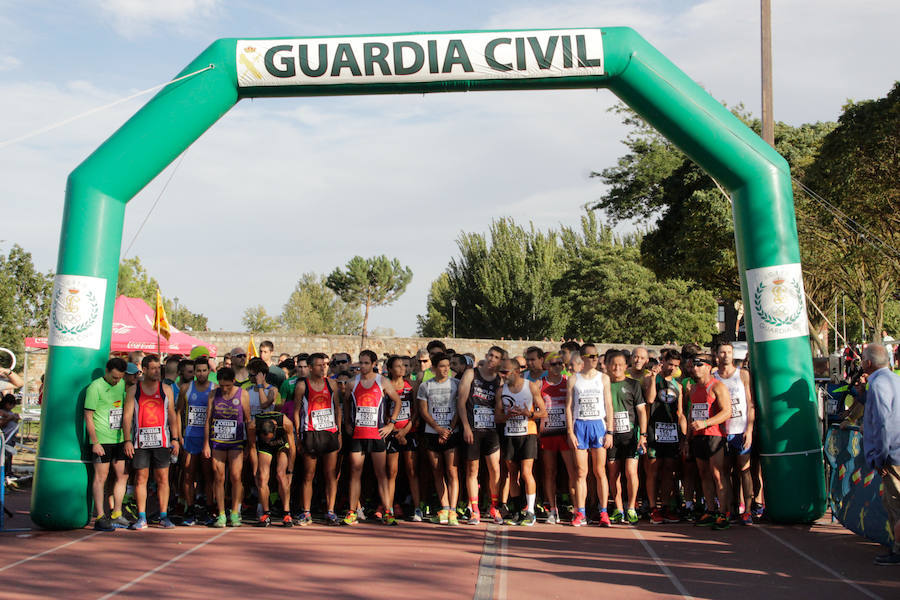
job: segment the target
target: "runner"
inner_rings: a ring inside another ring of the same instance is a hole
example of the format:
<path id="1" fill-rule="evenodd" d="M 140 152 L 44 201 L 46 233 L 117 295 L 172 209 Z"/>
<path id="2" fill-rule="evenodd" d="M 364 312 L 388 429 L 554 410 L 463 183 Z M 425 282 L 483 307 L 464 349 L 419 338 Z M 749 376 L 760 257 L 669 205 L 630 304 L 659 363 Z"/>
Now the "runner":
<path id="1" fill-rule="evenodd" d="M 458 501 L 459 486 L 457 462 L 457 448 L 459 444 L 457 405 L 456 400 L 458 393 L 459 381 L 449 376 L 450 362 L 446 355 L 439 354 L 434 357 L 433 366 L 436 376 L 419 386 L 417 391 L 418 413 L 425 425 L 424 434 L 424 442 L 433 474 L 435 489 L 440 505 L 436 518 L 436 523 L 454 526 L 459 524 L 455 508 Z"/>
<path id="2" fill-rule="evenodd" d="M 566 406 L 567 380 L 562 374 L 564 363 L 560 353 L 554 352 L 546 356 L 548 372 L 541 380 L 541 396 L 548 416 L 540 421 L 540 437 L 541 461 L 543 465 L 543 478 L 545 499 L 549 504 L 548 524 L 560 524 L 556 490 L 558 457 L 561 456 L 565 465 L 569 486 L 568 493 L 574 498 L 575 479 L 576 471 L 572 449 L 568 443 L 566 433 Z"/>
<path id="3" fill-rule="evenodd" d="M 673 376 L 680 367 L 681 355 L 676 349 L 663 349 L 661 371 L 654 377 L 645 378 L 645 399 L 649 406 L 647 459 L 645 463 L 647 496 L 653 508 L 650 519 L 651 524 L 675 523 L 680 520 L 677 510 L 680 506 L 675 489 L 675 480 L 680 452 L 680 444 L 687 432 L 687 423 L 682 410 L 681 395 L 681 387 Z M 664 502 L 670 503 L 663 509 Z"/>
<path id="4" fill-rule="evenodd" d="M 295 430 L 289 418 L 279 411 L 267 411 L 255 415 L 255 428 L 256 434 L 251 442 L 251 453 L 256 452 L 257 458 L 256 483 L 263 512 L 258 521 L 257 527 L 267 527 L 271 524 L 269 479 L 271 467 L 274 461 L 279 497 L 283 509 L 282 527 L 292 527 L 293 523 L 290 513 L 290 494 L 292 471 L 296 456 Z"/>
<path id="5" fill-rule="evenodd" d="M 360 372 L 350 385 L 350 394 L 347 400 L 346 425 L 352 433 L 350 456 L 349 509 L 342 523 L 353 526 L 357 521 L 357 515 L 354 509 L 359 505 L 362 472 L 366 455 L 370 456 L 375 473 L 381 502 L 386 507 L 382 522 L 387 525 L 398 525 L 393 512 L 393 502 L 386 474 L 385 440 L 395 428 L 401 405 L 400 399 L 391 383 L 373 370 L 378 357 L 372 350 L 363 350 L 359 356 Z M 389 418 L 385 420 L 384 401 L 386 396 L 393 402 L 393 409 Z"/>
<path id="6" fill-rule="evenodd" d="M 207 505 L 213 503 L 212 482 L 212 471 L 210 462 L 202 458 L 203 447 L 205 439 L 204 430 L 210 393 L 215 388 L 208 379 L 209 371 L 207 357 L 201 357 L 193 361 L 193 380 L 181 385 L 178 398 L 177 411 L 184 426 L 183 478 L 182 499 L 184 507 L 184 517 L 182 525 L 191 526 L 196 522 L 198 510 L 195 504 L 196 494 L 195 485 L 199 469 L 203 465 Z"/>
<path id="7" fill-rule="evenodd" d="M 92 449 L 94 475 L 92 485 L 93 500 L 97 513 L 94 529 L 102 531 L 111 531 L 117 527 L 127 527 L 131 524 L 122 514 L 122 504 L 126 489 L 128 478 L 125 468 L 124 438 L 122 429 L 123 407 L 126 389 L 123 379 L 127 364 L 122 358 L 112 358 L 107 362 L 104 376 L 96 379 L 87 387 L 84 404 L 84 412 L 86 431 Z M 115 474 L 112 496 L 113 500 L 112 513 L 108 512 L 109 504 L 105 489 L 110 470 L 111 464 Z"/>
<path id="8" fill-rule="evenodd" d="M 138 518 L 129 528 L 137 531 L 148 528 L 146 512 L 147 488 L 150 467 L 154 469 L 160 512 L 160 526 L 168 529 L 176 527 L 168 517 L 169 484 L 168 475 L 172 455 L 177 457 L 181 439 L 172 437 L 171 432 L 181 432 L 180 422 L 177 415 L 171 387 L 163 384 L 161 380 L 161 366 L 158 356 L 148 355 L 142 359 L 143 380 L 127 390 L 123 412 L 124 449 L 126 456 L 132 460 L 131 467 L 135 474 L 134 483 L 138 512 Z"/>
<path id="9" fill-rule="evenodd" d="M 416 408 L 413 401 L 413 387 L 408 380 L 404 378 L 405 368 L 402 357 L 394 355 L 387 360 L 386 367 L 392 384 L 400 397 L 401 405 L 394 432 L 386 439 L 386 466 L 391 498 L 395 497 L 395 487 L 399 464 L 399 456 L 402 454 L 405 471 L 409 485 L 414 508 L 412 520 L 421 523 L 423 516 L 420 506 L 421 498 L 417 465 L 417 455 L 418 447 L 415 435 L 415 424 L 418 419 Z"/>
<path id="10" fill-rule="evenodd" d="M 266 362 L 259 358 L 252 358 L 247 366 L 248 370 L 250 382 L 250 386 L 245 388 L 249 393 L 249 397 L 251 416 L 255 416 L 262 412 L 271 410 L 275 404 L 278 398 L 277 388 L 273 385 L 268 383 L 266 379 L 269 373 L 269 368 Z"/>
<path id="11" fill-rule="evenodd" d="M 682 444 L 682 475 L 683 493 L 685 502 L 681 518 L 693 523 L 705 513 L 705 504 L 696 461 L 689 442 L 690 429 Z M 691 405 L 690 394 L 694 381 L 691 375 L 693 357 L 702 351 L 699 345 L 692 343 L 682 345 L 681 353 L 682 359 L 681 373 L 675 376 L 682 389 L 681 397 L 682 407 L 682 412 L 686 420 L 691 413 Z"/>
<path id="12" fill-rule="evenodd" d="M 753 485 L 750 468 L 752 435 L 755 418 L 755 407 L 752 397 L 749 372 L 736 368 L 733 363 L 733 346 L 729 343 L 723 343 L 718 346 L 716 357 L 718 370 L 714 377 L 725 384 L 731 400 L 731 416 L 726 423 L 726 472 L 732 473 L 732 477 L 726 477 L 726 482 L 734 492 L 732 496 L 734 506 L 729 506 L 729 510 L 736 508 L 742 525 L 753 525 L 750 507 L 753 497 Z"/>
<path id="13" fill-rule="evenodd" d="M 503 454 L 509 475 L 511 497 L 519 498 L 519 517 L 511 517 L 506 523 L 532 527 L 536 521 L 535 512 L 536 484 L 533 472 L 533 463 L 537 455 L 537 427 L 534 419 L 541 419 L 547 416 L 541 394 L 541 385 L 536 381 L 528 381 L 521 376 L 521 366 L 516 359 L 506 359 L 501 364 L 499 375 L 505 380 L 501 394 L 501 402 L 496 403 L 495 420 L 504 425 Z M 524 502 L 521 501 L 520 495 L 524 495 Z"/>
<path id="14" fill-rule="evenodd" d="M 531 346 L 525 350 L 525 358 L 527 370 L 523 372 L 524 378 L 529 381 L 539 381 L 547 375 L 547 371 L 544 367 L 545 354 L 541 348 L 535 346 Z"/>
<path id="15" fill-rule="evenodd" d="M 688 423 L 691 440 L 690 444 L 697 463 L 700 478 L 706 502 L 706 512 L 695 523 L 701 526 L 711 526 L 715 529 L 725 529 L 729 527 L 730 514 L 727 477 L 724 467 L 724 424 L 731 416 L 731 400 L 727 387 L 712 376 L 713 358 L 710 354 L 701 353 L 692 358 L 692 369 L 695 380 L 690 393 L 691 409 Z M 719 503 L 719 512 L 713 510 L 717 498 Z"/>
<path id="16" fill-rule="evenodd" d="M 651 374 L 650 370 L 647 368 L 649 361 L 649 355 L 648 350 L 644 347 L 638 347 L 633 350 L 631 354 L 630 365 L 626 374 L 628 378 L 643 382 L 644 378 Z M 608 357 L 605 363 L 609 364 Z"/>
<path id="17" fill-rule="evenodd" d="M 586 514 L 585 510 L 587 491 L 588 453 L 593 463 L 593 470 L 596 480 L 600 513 L 600 525 L 609 527 L 610 521 L 606 506 L 609 494 L 606 470 L 606 455 L 613 442 L 613 415 L 611 387 L 609 377 L 597 370 L 598 356 L 595 349 L 585 353 L 584 357 L 574 352 L 569 359 L 575 374 L 567 378 L 566 425 L 569 444 L 574 450 L 576 473 L 575 498 L 575 514 L 571 523 L 574 527 L 586 525 Z M 586 349 L 590 350 L 594 346 L 588 345 Z"/>
<path id="18" fill-rule="evenodd" d="M 339 385 L 335 380 L 326 378 L 329 360 L 325 353 L 314 353 L 309 356 L 309 377 L 298 381 L 294 391 L 294 422 L 300 435 L 300 442 L 303 452 L 303 478 L 301 500 L 303 509 L 297 522 L 302 526 L 312 524 L 311 507 L 313 484 L 317 465 L 321 457 L 325 481 L 326 521 L 327 525 L 338 525 L 339 521 L 334 509 L 338 482 L 339 462 L 339 451 L 341 447 L 341 407 Z"/>
<path id="19" fill-rule="evenodd" d="M 230 354 L 225 356 L 225 364 L 234 370 L 235 376 L 235 385 L 244 389 L 249 389 L 253 384 L 250 380 L 249 372 L 247 368 L 247 353 L 242 347 L 234 347 Z"/>
<path id="20" fill-rule="evenodd" d="M 233 527 L 240 527 L 242 523 L 240 510 L 243 493 L 242 472 L 244 463 L 245 433 L 252 443 L 255 438 L 254 424 L 250 416 L 249 393 L 236 385 L 234 369 L 224 367 L 218 371 L 219 387 L 210 395 L 204 430 L 204 458 L 212 458 L 214 477 L 214 489 L 218 515 L 212 526 L 221 528 L 226 526 L 225 499 L 225 480 L 227 466 L 231 484 L 231 510 L 229 524 Z M 256 452 L 250 452 L 252 471 L 256 471 Z"/>
<path id="21" fill-rule="evenodd" d="M 492 346 L 488 351 L 482 364 L 466 371 L 459 385 L 457 403 L 457 411 L 460 416 L 465 414 L 467 418 L 461 420 L 463 428 L 463 444 L 461 452 L 466 462 L 466 484 L 471 513 L 469 524 L 475 525 L 480 523 L 480 515 L 478 491 L 479 459 L 484 458 L 488 471 L 488 479 L 490 498 L 490 518 L 497 524 L 503 524 L 503 519 L 498 508 L 498 500 L 500 477 L 500 446 L 498 433 L 495 427 L 495 412 L 498 392 L 501 384 L 497 371 L 506 351 L 497 346 Z"/>
<path id="22" fill-rule="evenodd" d="M 626 360 L 623 351 L 611 350 L 606 353 L 606 363 L 612 397 L 613 413 L 613 444 L 607 451 L 609 484 L 616 504 L 616 510 L 610 517 L 611 524 L 625 521 L 635 526 L 639 520 L 636 510 L 636 500 L 639 486 L 638 459 L 646 450 L 647 434 L 647 420 L 646 407 L 641 380 L 626 377 Z M 622 489 L 619 476 L 624 468 L 628 488 L 624 514 L 622 500 Z M 597 351 L 589 345 L 585 351 L 588 355 Z M 601 497 L 601 504 L 605 500 Z"/>

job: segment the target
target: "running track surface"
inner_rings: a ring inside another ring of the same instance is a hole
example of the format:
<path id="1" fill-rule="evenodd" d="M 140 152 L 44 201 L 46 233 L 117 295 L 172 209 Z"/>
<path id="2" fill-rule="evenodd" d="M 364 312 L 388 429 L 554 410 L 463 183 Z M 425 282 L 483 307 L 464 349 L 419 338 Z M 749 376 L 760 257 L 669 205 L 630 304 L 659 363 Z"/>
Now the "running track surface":
<path id="1" fill-rule="evenodd" d="M 532 528 L 485 526 L 452 528 L 406 522 L 392 529 L 367 522 L 352 528 L 312 527 L 215 529 L 202 527 L 97 533 L 88 529 L 63 532 L 0 532 L 0 598 L 177 598 L 182 599 L 295 597 L 300 594 L 316 598 L 537 599 L 658 598 L 799 599 L 900 598 L 900 570 L 872 565 L 872 558 L 885 550 L 825 519 L 810 527 L 753 526 L 718 532 L 685 524 L 610 528 L 537 525 Z M 27 492 L 10 496 L 10 508 L 20 508 L 6 527 L 28 527 Z"/>

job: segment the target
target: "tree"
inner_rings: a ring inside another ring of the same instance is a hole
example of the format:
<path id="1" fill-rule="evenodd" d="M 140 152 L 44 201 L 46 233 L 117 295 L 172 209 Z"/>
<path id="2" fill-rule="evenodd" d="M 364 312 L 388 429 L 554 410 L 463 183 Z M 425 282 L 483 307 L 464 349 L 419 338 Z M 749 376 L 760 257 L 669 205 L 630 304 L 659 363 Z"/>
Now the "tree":
<path id="1" fill-rule="evenodd" d="M 319 334 L 332 334 L 347 335 L 359 333 L 362 316 L 359 305 L 353 306 L 345 302 L 332 291 L 325 283 L 325 277 L 313 273 L 304 273 L 300 278 L 283 309 L 280 321 L 287 328 L 302 335 Z"/>
<path id="2" fill-rule="evenodd" d="M 278 321 L 274 318 L 269 316 L 265 308 L 261 305 L 245 309 L 242 319 L 242 323 L 248 332 L 253 333 L 258 333 L 275 331 L 279 329 Z"/>
<path id="3" fill-rule="evenodd" d="M 117 288 L 117 296 L 121 295 L 144 299 L 153 309 L 156 304 L 156 291 L 160 287 L 158 281 L 152 277 L 142 264 L 138 256 L 120 261 Z M 163 295 L 163 305 L 170 322 L 176 328 L 198 331 L 207 330 L 208 319 L 204 314 L 191 312 L 185 305 L 177 305 L 170 299 Z"/>
<path id="4" fill-rule="evenodd" d="M 24 338 L 47 335 L 53 283 L 53 272 L 41 273 L 35 269 L 31 254 L 15 243 L 10 250 L 8 256 L 0 255 L 0 324 L 0 345 L 13 351 L 19 359 L 19 365 L 23 364 Z"/>
<path id="5" fill-rule="evenodd" d="M 389 305 L 402 295 L 412 277 L 412 271 L 407 267 L 403 267 L 397 259 L 388 259 L 385 255 L 365 259 L 358 255 L 348 261 L 345 270 L 335 269 L 326 279 L 326 285 L 345 302 L 353 306 L 364 306 L 364 315 L 360 341 L 365 345 L 370 308 Z"/>

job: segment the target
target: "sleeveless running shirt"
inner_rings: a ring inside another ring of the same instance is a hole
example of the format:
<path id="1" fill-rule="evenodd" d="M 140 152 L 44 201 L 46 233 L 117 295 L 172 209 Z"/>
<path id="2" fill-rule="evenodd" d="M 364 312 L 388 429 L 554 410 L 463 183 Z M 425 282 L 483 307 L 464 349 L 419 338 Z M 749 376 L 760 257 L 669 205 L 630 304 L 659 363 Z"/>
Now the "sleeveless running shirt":
<path id="1" fill-rule="evenodd" d="M 504 411 L 508 414 L 510 409 L 514 407 L 529 410 L 533 410 L 533 397 L 528 380 L 524 380 L 521 389 L 517 392 L 513 392 L 508 385 L 504 384 L 501 395 Z M 523 415 L 509 416 L 504 426 L 504 435 L 509 436 L 524 436 L 538 433 L 536 427 L 534 420 Z"/>
<path id="2" fill-rule="evenodd" d="M 204 437 L 204 429 L 208 406 L 208 399 L 210 390 L 212 383 L 208 382 L 208 390 L 201 392 L 196 389 L 196 382 L 192 381 L 186 391 L 185 423 L 186 425 L 184 433 L 185 437 Z"/>
<path id="3" fill-rule="evenodd" d="M 443 382 L 438 382 L 434 379 L 423 382 L 418 389 L 417 399 L 426 401 L 428 411 L 438 427 L 449 428 L 456 413 L 457 407 L 456 401 L 459 381 L 454 378 L 449 378 Z M 425 423 L 425 433 L 437 434 L 437 430 Z"/>
<path id="4" fill-rule="evenodd" d="M 395 429 L 400 429 L 405 427 L 409 422 L 411 416 L 412 386 L 408 381 L 403 380 L 402 388 L 396 390 L 401 400 L 401 405 L 399 414 L 395 425 Z M 415 432 L 412 428 L 409 433 Z"/>
<path id="5" fill-rule="evenodd" d="M 159 384 L 153 394 L 145 394 L 140 383 L 136 386 L 135 397 L 134 413 L 135 423 L 135 436 L 133 443 L 135 448 L 168 448 L 170 444 L 170 436 L 168 420 L 168 397 L 164 394 L 162 382 Z"/>
<path id="6" fill-rule="evenodd" d="M 473 376 L 467 401 L 467 416 L 471 427 L 476 430 L 495 430 L 494 412 L 496 396 L 499 386 L 499 376 L 491 381 L 485 380 L 480 373 L 480 369 L 476 367 L 473 371 Z"/>
<path id="7" fill-rule="evenodd" d="M 245 435 L 244 415 L 241 402 L 241 388 L 234 388 L 234 397 L 229 399 L 224 398 L 223 388 L 217 388 L 214 395 L 211 417 L 211 441 L 218 447 L 238 446 L 243 443 Z"/>
<path id="8" fill-rule="evenodd" d="M 723 382 L 729 392 L 731 398 L 732 414 L 731 418 L 726 423 L 726 431 L 727 435 L 741 434 L 745 433 L 747 426 L 747 401 L 745 388 L 740 369 L 736 369 L 734 373 L 729 377 L 724 377 L 719 373 L 714 374 L 716 379 Z"/>
<path id="9" fill-rule="evenodd" d="M 275 422 L 275 433 L 273 439 L 267 444 L 270 446 L 275 446 L 286 443 L 287 439 L 284 424 L 285 415 L 278 411 L 265 411 L 254 416 L 256 429 L 259 429 L 263 422 L 271 420 Z"/>
<path id="10" fill-rule="evenodd" d="M 306 390 L 301 399 L 300 412 L 299 416 L 300 420 L 299 427 L 300 432 L 315 431 L 327 431 L 333 433 L 337 431 L 337 422 L 334 398 L 327 380 L 323 382 L 324 387 L 320 390 L 314 390 L 311 386 L 309 379 L 304 379 Z"/>
<path id="11" fill-rule="evenodd" d="M 692 385 L 690 398 L 691 400 L 691 417 L 693 421 L 703 420 L 707 420 L 718 414 L 719 410 L 715 395 L 711 391 L 713 387 L 719 380 L 713 378 L 705 385 L 701 384 L 697 382 Z M 695 435 L 718 436 L 723 436 L 723 428 L 721 424 L 707 427 L 694 433 Z"/>
<path id="12" fill-rule="evenodd" d="M 250 412 L 251 417 L 264 411 L 261 405 L 261 394 L 265 394 L 267 396 L 269 391 L 275 387 L 266 383 L 263 390 L 256 389 L 255 383 L 248 388 Z M 266 410 L 269 410 L 273 407 L 270 405 Z"/>
<path id="13" fill-rule="evenodd" d="M 546 419 L 547 423 L 543 431 L 542 435 L 559 435 L 566 433 L 566 416 L 567 378 L 561 377 L 560 382 L 555 384 L 550 383 L 546 377 L 541 379 L 541 394 L 548 415 Z"/>
<path id="14" fill-rule="evenodd" d="M 679 439 L 679 433 L 677 423 L 677 406 L 681 393 L 681 386 L 673 379 L 668 381 L 661 375 L 656 375 L 655 379 L 656 387 L 656 397 L 649 411 L 648 433 L 649 439 L 657 443 L 677 443 Z"/>
<path id="15" fill-rule="evenodd" d="M 381 439 L 379 429 L 385 425 L 384 410 L 384 395 L 382 385 L 382 376 L 376 374 L 371 386 L 367 388 L 362 385 L 361 377 L 357 375 L 352 386 L 352 404 L 354 428 L 353 439 Z"/>
<path id="16" fill-rule="evenodd" d="M 575 373 L 575 383 L 573 389 L 573 416 L 575 420 L 600 420 L 605 419 L 606 415 L 605 411 L 604 390 L 602 374 L 598 372 L 593 379 L 587 379 L 580 373 Z"/>

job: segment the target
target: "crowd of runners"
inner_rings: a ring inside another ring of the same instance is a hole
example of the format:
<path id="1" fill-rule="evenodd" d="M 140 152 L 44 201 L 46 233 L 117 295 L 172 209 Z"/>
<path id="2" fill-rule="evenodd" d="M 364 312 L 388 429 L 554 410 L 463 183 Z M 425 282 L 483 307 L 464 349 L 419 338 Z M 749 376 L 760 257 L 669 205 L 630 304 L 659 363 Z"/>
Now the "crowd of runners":
<path id="1" fill-rule="evenodd" d="M 436 339 L 414 356 L 379 357 L 371 350 L 362 351 L 355 362 L 349 354 L 282 354 L 276 361 L 270 341 L 260 345 L 260 356 L 248 359 L 246 350 L 237 347 L 220 363 L 196 347 L 189 358 L 134 354 L 108 360 L 105 374 L 88 387 L 84 403 L 86 432 L 93 457 L 96 530 L 143 529 L 154 521 L 164 528 L 202 524 L 214 527 L 240 526 L 245 518 L 258 526 L 354 525 L 368 518 L 393 526 L 405 519 L 451 526 L 486 522 L 523 526 L 541 523 L 570 526 L 682 522 L 724 530 L 735 523 L 750 525 L 763 513 L 761 484 L 753 449 L 754 406 L 748 367 L 734 357 L 732 345 L 722 344 L 711 354 L 692 344 L 659 352 L 609 350 L 601 355 L 596 345 L 568 342 L 549 354 L 536 346 L 517 357 L 494 345 L 482 359 L 455 352 Z"/>

